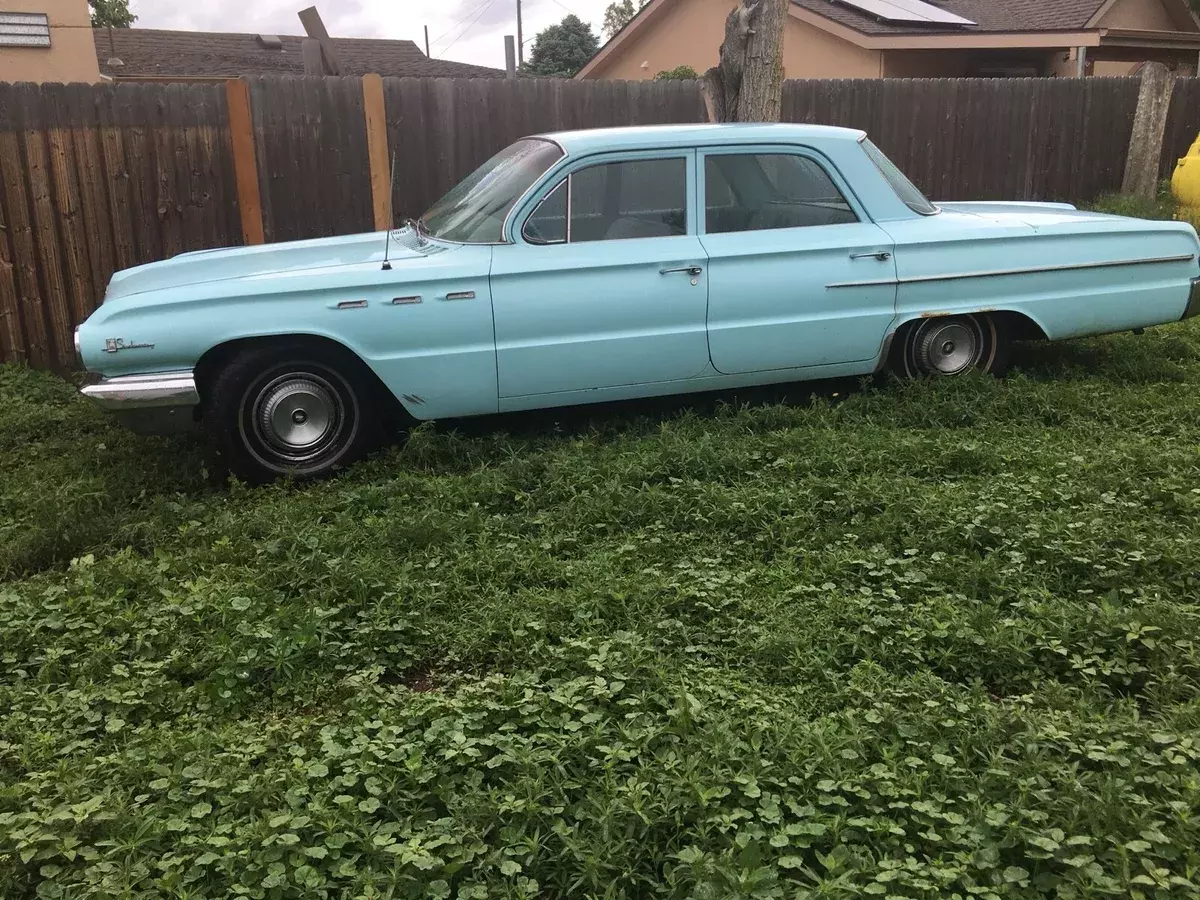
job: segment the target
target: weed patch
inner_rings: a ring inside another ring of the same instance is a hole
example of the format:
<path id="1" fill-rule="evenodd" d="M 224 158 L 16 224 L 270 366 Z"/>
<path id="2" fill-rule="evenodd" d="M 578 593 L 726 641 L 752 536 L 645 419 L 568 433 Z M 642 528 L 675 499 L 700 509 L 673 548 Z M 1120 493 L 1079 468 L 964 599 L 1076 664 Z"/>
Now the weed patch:
<path id="1" fill-rule="evenodd" d="M 1009 379 L 819 386 L 429 426 L 330 483 L 260 488 L 212 484 L 199 443 L 128 436 L 51 376 L 0 369 L 0 897 L 376 898 L 1195 897 L 1200 875 L 1200 326 L 1190 323 L 1127 336 L 1019 348 Z"/>

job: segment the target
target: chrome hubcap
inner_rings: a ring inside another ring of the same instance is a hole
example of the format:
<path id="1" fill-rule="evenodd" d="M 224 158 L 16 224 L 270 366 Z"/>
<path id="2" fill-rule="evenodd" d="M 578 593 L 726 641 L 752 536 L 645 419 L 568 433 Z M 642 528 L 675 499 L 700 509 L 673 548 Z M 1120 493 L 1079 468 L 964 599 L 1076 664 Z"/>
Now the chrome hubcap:
<path id="1" fill-rule="evenodd" d="M 254 409 L 253 422 L 260 438 L 278 454 L 292 460 L 301 461 L 320 453 L 338 436 L 344 419 L 338 395 L 329 383 L 312 374 L 292 374 L 279 377 L 270 383 L 259 393 Z"/>
<path id="2" fill-rule="evenodd" d="M 920 361 L 926 370 L 946 375 L 960 374 L 978 363 L 982 345 L 981 336 L 968 325 L 960 322 L 952 322 L 931 327 L 920 342 Z"/>

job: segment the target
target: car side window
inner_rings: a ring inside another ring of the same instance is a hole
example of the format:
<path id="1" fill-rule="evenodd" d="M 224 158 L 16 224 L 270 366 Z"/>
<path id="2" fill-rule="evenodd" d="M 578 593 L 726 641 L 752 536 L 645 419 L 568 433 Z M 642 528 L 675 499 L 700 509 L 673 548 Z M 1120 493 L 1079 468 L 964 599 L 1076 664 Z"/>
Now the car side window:
<path id="1" fill-rule="evenodd" d="M 685 157 L 630 160 L 589 166 L 573 173 L 547 196 L 526 221 L 522 234 L 531 243 L 585 242 L 622 239 L 683 235 L 687 234 L 687 165 Z"/>
<path id="2" fill-rule="evenodd" d="M 575 242 L 682 235 L 687 233 L 687 186 L 686 159 L 680 158 L 632 160 L 596 165 L 572 173 L 569 241 Z"/>
<path id="3" fill-rule="evenodd" d="M 564 243 L 567 239 L 567 224 L 568 192 L 567 181 L 565 178 L 544 198 L 535 210 L 528 218 L 522 231 L 522 235 L 528 243 L 541 244 Z"/>
<path id="4" fill-rule="evenodd" d="M 705 167 L 706 189 L 706 232 L 712 234 L 854 223 L 860 219 L 823 167 L 813 159 L 795 154 L 714 154 L 706 157 Z"/>

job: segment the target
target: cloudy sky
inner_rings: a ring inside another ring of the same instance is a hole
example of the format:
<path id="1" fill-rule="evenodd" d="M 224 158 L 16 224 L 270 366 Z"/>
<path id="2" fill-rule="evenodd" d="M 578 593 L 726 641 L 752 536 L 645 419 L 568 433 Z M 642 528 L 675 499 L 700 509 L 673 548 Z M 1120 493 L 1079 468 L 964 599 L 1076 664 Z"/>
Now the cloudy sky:
<path id="1" fill-rule="evenodd" d="M 503 35 L 515 34 L 516 0 L 314 0 L 331 35 L 338 37 L 374 37 L 413 40 L 423 47 L 423 26 L 429 26 L 432 56 L 502 68 L 504 64 Z M 304 34 L 296 12 L 314 3 L 310 0 L 131 0 L 130 7 L 138 17 L 135 27 L 255 33 Z M 591 24 L 598 37 L 607 0 L 522 0 L 526 54 L 537 31 L 572 12 Z"/>

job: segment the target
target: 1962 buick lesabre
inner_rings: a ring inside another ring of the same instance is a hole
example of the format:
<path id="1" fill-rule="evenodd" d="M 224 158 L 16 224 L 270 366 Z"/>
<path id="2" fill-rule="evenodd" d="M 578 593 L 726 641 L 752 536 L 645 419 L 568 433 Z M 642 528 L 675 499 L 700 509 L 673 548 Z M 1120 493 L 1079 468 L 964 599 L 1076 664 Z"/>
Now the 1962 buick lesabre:
<path id="1" fill-rule="evenodd" d="M 551 134 L 523 139 L 499 153 L 434 205 L 421 220 L 390 232 L 191 254 L 117 273 L 100 308 L 76 332 L 82 366 L 100 376 L 82 392 L 141 432 L 204 426 L 234 471 L 251 480 L 319 476 L 349 463 L 367 451 L 379 420 L 392 410 L 422 420 L 868 373 L 890 366 L 909 377 L 1002 371 L 1011 341 L 1024 338 L 1059 339 L 1143 328 L 1200 314 L 1200 244 L 1191 225 L 1104 216 L 1048 203 L 930 203 L 860 131 L 777 124 L 630 128 Z"/>

